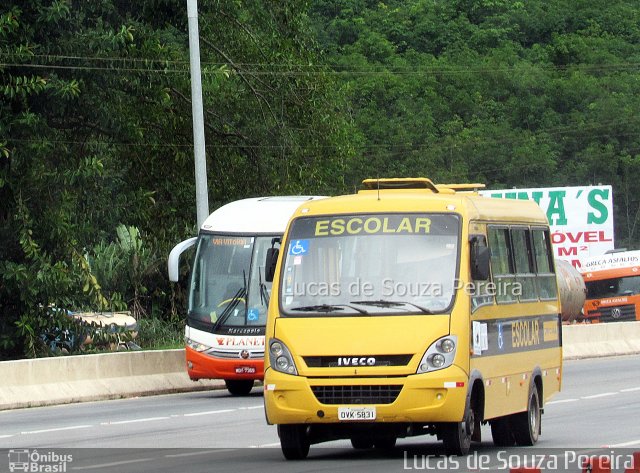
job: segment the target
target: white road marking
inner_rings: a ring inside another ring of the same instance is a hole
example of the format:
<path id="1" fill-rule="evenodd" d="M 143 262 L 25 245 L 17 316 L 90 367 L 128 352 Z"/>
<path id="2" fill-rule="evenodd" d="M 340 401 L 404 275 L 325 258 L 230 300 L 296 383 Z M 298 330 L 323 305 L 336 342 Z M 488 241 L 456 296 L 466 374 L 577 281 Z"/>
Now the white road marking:
<path id="1" fill-rule="evenodd" d="M 275 442 L 277 443 L 262 444 L 251 448 L 267 448 L 276 447 L 281 445 L 280 442 Z"/>
<path id="2" fill-rule="evenodd" d="M 597 398 L 606 397 L 619 394 L 617 393 L 619 392 L 606 392 L 608 393 L 594 394 L 596 395 L 584 396 L 580 398 L 582 399 L 593 399 Z"/>
<path id="3" fill-rule="evenodd" d="M 105 426 L 112 425 L 119 425 L 133 423 L 147 422 L 151 421 L 164 420 L 169 419 L 169 417 L 152 417 L 148 418 L 134 419 L 129 420 L 119 421 L 104 422 L 99 425 L 101 425 Z"/>
<path id="4" fill-rule="evenodd" d="M 31 431 L 25 431 L 20 433 L 24 435 L 33 434 L 46 433 L 60 431 L 66 431 L 70 430 L 83 429 L 93 427 L 92 425 L 77 425 L 79 426 L 74 426 L 55 428 L 46 429 Z"/>
<path id="5" fill-rule="evenodd" d="M 547 402 L 546 401 L 545 405 L 557 404 L 573 402 L 579 401 L 580 400 L 575 398 L 572 398 L 568 399 L 559 400 Z"/>
<path id="6" fill-rule="evenodd" d="M 198 412 L 194 413 L 184 414 L 184 417 L 207 415 L 223 413 L 232 412 L 236 411 L 236 409 L 224 409 L 222 410 L 208 411 Z"/>
<path id="7" fill-rule="evenodd" d="M 623 443 L 608 445 L 607 448 L 615 448 L 626 447 L 634 445 L 640 445 L 640 439 L 636 440 L 635 440 Z"/>
<path id="8" fill-rule="evenodd" d="M 131 460 L 99 464 L 82 467 L 71 467 L 72 470 L 86 470 L 106 468 L 123 465 L 150 461 L 155 460 L 152 458 L 141 458 L 139 459 Z"/>
<path id="9" fill-rule="evenodd" d="M 617 392 L 609 392 L 592 395 L 586 396 L 579 398 L 583 400 L 595 399 L 615 395 L 621 393 L 635 392 L 640 391 L 640 387 L 630 388 L 622 389 Z M 570 398 L 572 399 L 567 399 L 552 401 L 545 403 L 545 405 L 559 404 L 578 401 L 579 399 Z"/>
<path id="10" fill-rule="evenodd" d="M 204 411 L 179 415 L 175 414 L 168 416 L 155 417 L 117 421 L 109 421 L 100 423 L 101 426 L 118 425 L 164 420 L 181 417 L 188 417 L 208 415 L 233 412 L 240 410 L 246 410 L 263 409 L 264 405 L 257 405 L 253 406 L 249 406 L 236 409 L 225 409 L 210 411 Z M 60 431 L 82 429 L 91 427 L 95 427 L 92 425 L 79 425 L 77 426 L 63 427 L 21 432 L 19 433 L 23 435 L 44 433 Z M 9 435 L 0 435 L 0 439 L 13 437 L 16 434 L 11 434 Z"/>
<path id="11" fill-rule="evenodd" d="M 166 458 L 175 458 L 186 457 L 211 454 L 215 454 L 224 452 L 235 451 L 235 449 L 217 449 L 215 450 L 211 450 L 195 452 L 175 454 L 167 454 L 163 456 Z"/>

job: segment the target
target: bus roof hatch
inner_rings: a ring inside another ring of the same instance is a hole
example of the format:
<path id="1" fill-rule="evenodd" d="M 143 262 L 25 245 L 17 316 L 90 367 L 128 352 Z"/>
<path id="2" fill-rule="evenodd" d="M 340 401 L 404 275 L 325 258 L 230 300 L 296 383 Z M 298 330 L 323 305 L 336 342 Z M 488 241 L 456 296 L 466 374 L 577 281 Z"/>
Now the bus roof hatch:
<path id="1" fill-rule="evenodd" d="M 435 193 L 439 192 L 438 188 L 429 178 L 380 178 L 378 179 L 366 179 L 362 181 L 363 186 L 368 190 L 397 189 L 428 189 Z"/>
<path id="2" fill-rule="evenodd" d="M 485 184 L 477 183 L 456 183 L 454 184 L 440 184 L 436 185 L 439 189 L 446 188 L 450 189 L 456 192 L 476 192 L 481 189 L 483 189 L 487 186 Z"/>

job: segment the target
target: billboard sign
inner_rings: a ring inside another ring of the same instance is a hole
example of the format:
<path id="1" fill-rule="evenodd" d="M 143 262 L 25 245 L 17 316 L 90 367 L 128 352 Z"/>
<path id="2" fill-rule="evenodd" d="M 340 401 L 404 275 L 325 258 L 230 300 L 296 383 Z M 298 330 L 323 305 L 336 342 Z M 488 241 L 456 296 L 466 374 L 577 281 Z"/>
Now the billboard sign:
<path id="1" fill-rule="evenodd" d="M 479 193 L 487 197 L 533 200 L 545 211 L 550 225 L 552 240 L 556 258 L 567 261 L 579 268 L 582 260 L 590 257 L 602 255 L 607 251 L 614 249 L 613 195 L 611 186 L 579 186 L 573 187 L 538 188 L 499 190 L 484 190 Z"/>
<path id="2" fill-rule="evenodd" d="M 640 251 L 636 250 L 637 251 L 625 251 L 593 257 L 582 261 L 582 265 L 581 270 L 583 273 L 592 272 L 615 269 L 624 269 L 636 266 L 640 266 Z M 632 270 L 637 272 L 637 269 Z"/>

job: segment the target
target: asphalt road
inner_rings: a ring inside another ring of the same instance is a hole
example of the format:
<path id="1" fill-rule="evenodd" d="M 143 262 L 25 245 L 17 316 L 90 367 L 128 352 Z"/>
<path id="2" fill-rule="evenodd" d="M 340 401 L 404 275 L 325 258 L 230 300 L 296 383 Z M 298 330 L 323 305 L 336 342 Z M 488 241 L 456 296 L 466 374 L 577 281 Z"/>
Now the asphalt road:
<path id="1" fill-rule="evenodd" d="M 275 427 L 265 424 L 261 388 L 255 388 L 251 396 L 241 398 L 232 397 L 225 391 L 212 391 L 7 411 L 0 412 L 0 473 L 9 471 L 9 461 L 22 460 L 27 456 L 43 467 L 39 471 L 52 471 L 125 472 L 212 472 L 359 471 L 376 472 L 399 471 L 507 471 L 514 466 L 541 466 L 543 471 L 580 471 L 578 463 L 584 455 L 605 454 L 613 461 L 614 471 L 624 471 L 632 453 L 640 450 L 640 355 L 565 362 L 562 392 L 546 404 L 542 424 L 542 435 L 535 448 L 500 450 L 493 446 L 488 426 L 483 427 L 483 443 L 474 446 L 469 457 L 459 459 L 443 457 L 441 444 L 431 436 L 399 440 L 394 451 L 354 450 L 346 440 L 312 446 L 308 459 L 301 462 L 286 462 L 282 457 Z"/>

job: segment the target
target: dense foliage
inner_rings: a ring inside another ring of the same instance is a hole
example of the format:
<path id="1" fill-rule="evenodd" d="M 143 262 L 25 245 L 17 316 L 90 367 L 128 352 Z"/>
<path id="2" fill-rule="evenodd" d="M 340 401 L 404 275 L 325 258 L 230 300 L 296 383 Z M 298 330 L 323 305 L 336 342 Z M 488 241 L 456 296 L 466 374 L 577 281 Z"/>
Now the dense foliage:
<path id="1" fill-rule="evenodd" d="M 169 284 L 166 274 L 166 256 L 175 243 L 195 233 L 194 176 L 186 2 L 170 0 L 121 1 L 7 0 L 0 10 L 0 358 L 44 353 L 40 335 L 48 326 L 69 324 L 65 310 L 131 309 L 136 317 L 176 318 L 184 306 L 180 289 Z M 345 158 L 353 155 L 349 124 L 334 112 L 343 108 L 332 77 L 316 66 L 310 74 L 314 58 L 311 37 L 304 24 L 306 3 L 294 0 L 265 4 L 261 2 L 199 1 L 202 70 L 211 208 L 237 198 L 266 194 L 328 192 L 340 186 Z"/>
<path id="2" fill-rule="evenodd" d="M 440 182 L 479 181 L 493 187 L 613 184 L 618 246 L 637 247 L 640 212 L 640 146 L 640 9 L 633 0 L 387 0 L 288 0 L 280 1 L 200 0 L 199 6 L 210 208 L 238 198 L 267 194 L 304 193 L 339 193 L 353 190 L 364 177 L 423 175 Z M 87 2 L 79 0 L 6 0 L 0 8 L 0 359 L 44 353 L 39 336 L 47 327 L 68 325 L 64 310 L 130 309 L 139 319 L 163 319 L 177 326 L 184 306 L 182 287 L 169 284 L 165 270 L 166 256 L 174 243 L 194 234 L 195 213 L 187 18 L 185 1 L 165 0 Z"/>
<path id="3" fill-rule="evenodd" d="M 507 0 L 459 0 L 455 1 L 393 0 L 383 2 L 367 0 L 317 0 L 311 12 L 318 40 L 325 51 L 325 59 L 345 83 L 352 115 L 365 140 L 360 154 L 350 165 L 349 181 L 356 181 L 363 175 L 428 175 L 438 182 L 481 181 L 494 188 L 610 184 L 614 186 L 618 242 L 636 247 L 640 184 L 635 177 L 640 169 L 640 86 L 638 70 L 640 63 L 640 6 L 630 0 L 537 0 L 522 2 Z"/>

